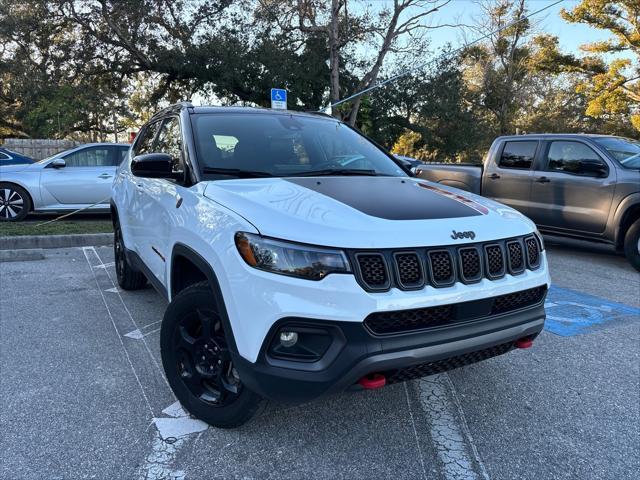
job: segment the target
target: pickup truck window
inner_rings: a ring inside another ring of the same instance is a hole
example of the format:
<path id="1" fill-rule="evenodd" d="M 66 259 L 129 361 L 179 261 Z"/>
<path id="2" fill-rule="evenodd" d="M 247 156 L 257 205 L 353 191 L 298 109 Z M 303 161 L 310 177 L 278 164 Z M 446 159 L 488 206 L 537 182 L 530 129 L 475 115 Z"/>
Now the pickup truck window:
<path id="1" fill-rule="evenodd" d="M 505 143 L 499 162 L 499 167 L 504 168 L 530 169 L 534 158 L 538 143 L 537 141 L 511 141 Z"/>
<path id="2" fill-rule="evenodd" d="M 599 177 L 606 176 L 608 170 L 607 166 L 593 150 L 588 146 L 580 142 L 570 141 L 555 141 L 550 144 L 547 155 L 547 171 L 557 171 L 569 174 L 575 175 Z"/>
<path id="3" fill-rule="evenodd" d="M 631 139 L 616 137 L 601 137 L 595 139 L 596 143 L 605 148 L 610 155 L 623 167 L 629 169 L 640 169 L 640 142 Z"/>

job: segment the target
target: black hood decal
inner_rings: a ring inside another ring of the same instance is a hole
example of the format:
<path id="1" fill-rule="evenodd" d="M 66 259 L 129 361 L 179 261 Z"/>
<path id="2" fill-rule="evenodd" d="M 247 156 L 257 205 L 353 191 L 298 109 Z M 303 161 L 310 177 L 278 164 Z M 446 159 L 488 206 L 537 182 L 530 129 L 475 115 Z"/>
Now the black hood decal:
<path id="1" fill-rule="evenodd" d="M 374 177 L 366 176 L 360 177 L 351 176 L 347 177 L 311 177 L 287 178 L 286 180 L 324 195 L 343 203 L 368 215 L 389 220 L 419 220 L 468 217 L 482 215 L 481 211 L 458 200 L 455 195 L 446 195 L 438 188 L 421 188 L 421 184 L 401 177 Z M 469 200 L 469 204 L 475 204 Z"/>

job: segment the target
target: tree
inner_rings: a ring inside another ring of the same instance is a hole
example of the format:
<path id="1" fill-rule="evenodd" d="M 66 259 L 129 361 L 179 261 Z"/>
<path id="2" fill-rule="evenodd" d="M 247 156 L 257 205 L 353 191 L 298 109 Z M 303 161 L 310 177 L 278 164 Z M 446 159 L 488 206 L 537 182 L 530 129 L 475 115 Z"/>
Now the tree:
<path id="1" fill-rule="evenodd" d="M 487 1 L 481 3 L 483 17 L 477 21 L 474 31 L 479 35 L 490 35 L 486 42 L 467 48 L 464 53 L 465 77 L 470 87 L 469 99 L 475 106 L 485 110 L 493 116 L 497 124 L 497 134 L 512 133 L 514 119 L 523 99 L 527 94 L 527 89 L 530 73 L 528 37 L 530 33 L 530 24 L 526 17 L 526 0 L 501 0 Z"/>
<path id="2" fill-rule="evenodd" d="M 377 82 L 386 59 L 391 54 L 404 54 L 422 52 L 424 48 L 421 32 L 430 28 L 439 28 L 446 25 L 429 26 L 424 23 L 425 19 L 446 5 L 452 0 L 393 0 L 391 8 L 384 8 L 376 16 L 360 5 L 358 9 L 348 7 L 353 3 L 346 0 L 331 0 L 331 3 L 317 0 L 262 0 L 259 14 L 266 22 L 276 22 L 281 31 L 290 35 L 294 42 L 307 35 L 321 36 L 326 40 L 330 75 L 329 88 L 329 101 L 333 105 L 342 97 L 368 89 Z M 352 125 L 356 124 L 363 97 L 358 95 L 345 108 L 332 107 L 332 115 L 345 119 Z M 360 72 L 353 88 L 347 89 L 343 80 L 343 68 L 347 57 L 354 58 L 353 52 L 359 48 L 364 51 L 374 52 L 370 55 L 360 56 L 348 70 Z"/>
<path id="3" fill-rule="evenodd" d="M 585 95 L 588 100 L 585 113 L 593 117 L 600 118 L 610 115 L 629 115 L 635 128 L 640 132 L 640 2 L 636 0 L 584 0 L 570 11 L 563 9 L 561 15 L 565 20 L 576 23 L 581 23 L 612 33 L 612 39 L 591 43 L 581 46 L 584 51 L 595 54 L 622 53 L 629 53 L 633 58 L 617 58 L 611 61 L 605 71 L 596 72 L 577 85 L 577 91 Z"/>

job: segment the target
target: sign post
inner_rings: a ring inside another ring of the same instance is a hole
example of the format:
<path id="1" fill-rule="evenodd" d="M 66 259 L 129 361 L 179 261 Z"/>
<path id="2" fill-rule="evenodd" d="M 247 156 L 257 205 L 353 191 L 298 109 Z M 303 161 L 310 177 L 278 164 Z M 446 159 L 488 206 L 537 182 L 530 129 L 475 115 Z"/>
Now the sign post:
<path id="1" fill-rule="evenodd" d="M 286 89 L 281 89 L 271 88 L 271 109 L 287 109 L 287 93 Z"/>

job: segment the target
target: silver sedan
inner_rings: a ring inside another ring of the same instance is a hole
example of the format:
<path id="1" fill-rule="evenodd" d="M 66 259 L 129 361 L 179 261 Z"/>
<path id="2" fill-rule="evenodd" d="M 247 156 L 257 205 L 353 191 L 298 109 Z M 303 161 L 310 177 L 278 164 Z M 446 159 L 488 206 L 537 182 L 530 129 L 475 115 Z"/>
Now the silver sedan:
<path id="1" fill-rule="evenodd" d="M 128 153 L 130 144 L 99 143 L 83 145 L 29 165 L 20 165 L 0 166 L 0 221 L 21 221 L 30 211 L 39 212 L 63 212 L 88 207 L 93 211 L 105 211 L 109 209 L 110 190 L 117 167 Z"/>

